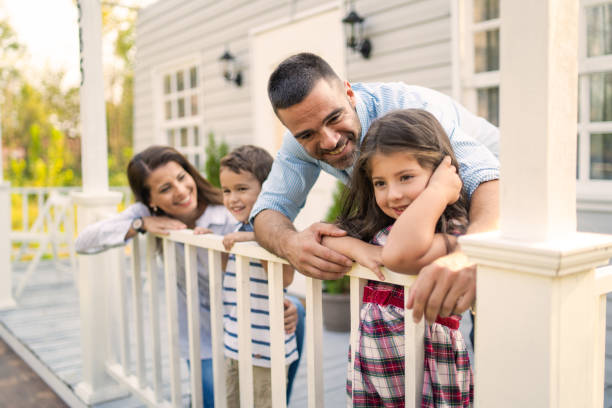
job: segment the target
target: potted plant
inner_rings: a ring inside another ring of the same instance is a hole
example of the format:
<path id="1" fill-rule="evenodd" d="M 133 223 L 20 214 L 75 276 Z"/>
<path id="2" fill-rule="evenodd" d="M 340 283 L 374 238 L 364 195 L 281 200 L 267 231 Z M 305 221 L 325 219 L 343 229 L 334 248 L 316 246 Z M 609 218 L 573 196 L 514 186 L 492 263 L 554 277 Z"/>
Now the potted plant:
<path id="1" fill-rule="evenodd" d="M 340 279 L 323 281 L 323 323 L 326 330 L 333 331 L 346 332 L 350 330 L 350 279 L 347 275 Z M 325 219 L 326 222 L 334 222 L 340 213 L 345 186 L 342 182 L 338 182 L 336 189 L 333 194 L 333 200 L 332 205 L 329 209 Z"/>

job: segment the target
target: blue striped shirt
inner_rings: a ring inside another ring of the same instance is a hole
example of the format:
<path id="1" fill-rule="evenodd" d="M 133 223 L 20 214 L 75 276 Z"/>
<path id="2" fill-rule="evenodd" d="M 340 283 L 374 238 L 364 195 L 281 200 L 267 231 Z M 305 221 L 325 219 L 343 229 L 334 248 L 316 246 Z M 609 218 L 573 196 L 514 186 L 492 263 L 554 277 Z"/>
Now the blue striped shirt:
<path id="1" fill-rule="evenodd" d="M 251 261 L 249 265 L 249 275 L 250 286 L 252 355 L 254 365 L 264 367 L 270 367 L 270 336 L 268 290 L 268 283 L 267 274 L 261 263 Z M 230 254 L 223 281 L 224 331 L 224 338 L 225 356 L 238 360 L 238 334 L 236 281 L 235 264 L 235 256 Z M 285 361 L 287 366 L 298 358 L 297 346 L 295 333 L 285 335 Z M 251 224 L 241 224 L 239 231 L 252 231 Z"/>
<path id="2" fill-rule="evenodd" d="M 410 86 L 403 83 L 356 83 L 351 85 L 356 97 L 356 109 L 361 125 L 362 131 L 360 138 L 360 143 L 374 120 L 394 110 L 413 108 L 423 109 L 434 115 L 447 133 L 460 166 L 459 172 L 469 195 L 483 182 L 499 178 L 499 162 L 497 158 L 499 142 L 499 132 L 497 128 L 485 120 L 471 113 L 448 96 L 433 90 L 417 86 Z M 352 166 L 344 170 L 339 170 L 322 161 L 312 158 L 292 135 L 287 131 L 268 177 L 250 215 L 251 222 L 258 213 L 266 209 L 277 210 L 293 221 L 304 205 L 309 192 L 322 170 L 347 184 L 352 172 Z"/>

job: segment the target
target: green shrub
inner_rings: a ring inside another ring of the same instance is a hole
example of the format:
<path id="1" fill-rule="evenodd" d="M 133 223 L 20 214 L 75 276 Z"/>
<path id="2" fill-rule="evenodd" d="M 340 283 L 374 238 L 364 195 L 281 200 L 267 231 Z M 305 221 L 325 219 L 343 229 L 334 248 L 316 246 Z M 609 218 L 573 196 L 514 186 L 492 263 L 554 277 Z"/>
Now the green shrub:
<path id="1" fill-rule="evenodd" d="M 216 143 L 213 132 L 208 133 L 208 143 L 205 149 L 206 156 L 205 169 L 204 168 L 206 178 L 209 182 L 217 187 L 220 187 L 219 175 L 220 159 L 229 153 L 229 147 L 225 141 L 223 141 L 219 144 Z"/>
<path id="2" fill-rule="evenodd" d="M 342 200 L 346 187 L 341 181 L 338 181 L 334 192 L 333 193 L 333 201 L 325 217 L 325 221 L 331 223 L 335 222 L 339 215 L 342 207 Z M 350 288 L 350 279 L 348 276 L 344 276 L 340 279 L 336 280 L 328 280 L 323 282 L 323 289 L 325 293 L 335 294 L 348 293 Z"/>

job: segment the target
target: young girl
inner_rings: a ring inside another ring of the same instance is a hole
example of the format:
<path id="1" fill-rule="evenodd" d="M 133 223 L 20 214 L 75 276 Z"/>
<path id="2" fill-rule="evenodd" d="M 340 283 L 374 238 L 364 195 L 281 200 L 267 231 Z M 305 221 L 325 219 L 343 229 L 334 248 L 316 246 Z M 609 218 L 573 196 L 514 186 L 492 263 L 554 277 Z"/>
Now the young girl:
<path id="1" fill-rule="evenodd" d="M 323 243 L 371 269 L 383 280 L 379 267 L 383 265 L 394 271 L 405 273 L 418 273 L 421 267 L 452 251 L 456 247 L 457 236 L 465 232 L 467 225 L 467 199 L 456 171 L 457 164 L 447 135 L 435 118 L 426 111 L 411 109 L 391 112 L 372 124 L 361 146 L 361 154 L 355 166 L 352 179 L 339 224 L 351 236 L 343 237 L 324 237 Z M 352 378 L 347 379 L 347 388 L 353 407 L 404 407 L 404 296 L 402 287 L 377 281 L 369 281 L 364 291 L 361 313 L 359 348 L 356 352 Z M 467 350 L 459 330 L 459 316 L 450 316 L 425 325 L 425 370 L 422 401 L 422 407 L 467 407 L 473 404 L 473 379 Z"/>

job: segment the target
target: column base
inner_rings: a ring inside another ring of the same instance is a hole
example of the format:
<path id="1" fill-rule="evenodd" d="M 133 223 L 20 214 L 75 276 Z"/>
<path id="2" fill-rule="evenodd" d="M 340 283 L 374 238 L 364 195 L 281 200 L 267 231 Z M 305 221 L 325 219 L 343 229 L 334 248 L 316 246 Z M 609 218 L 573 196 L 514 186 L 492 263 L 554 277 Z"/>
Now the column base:
<path id="1" fill-rule="evenodd" d="M 12 296 L 10 297 L 5 299 L 1 299 L 0 302 L 0 311 L 12 310 L 13 309 L 17 308 L 17 303 Z"/>
<path id="2" fill-rule="evenodd" d="M 89 405 L 93 405 L 109 401 L 127 397 L 130 395 L 129 391 L 124 387 L 117 384 L 110 384 L 105 387 L 93 391 L 90 385 L 84 382 L 79 382 L 75 388 L 75 394 L 85 403 Z"/>

